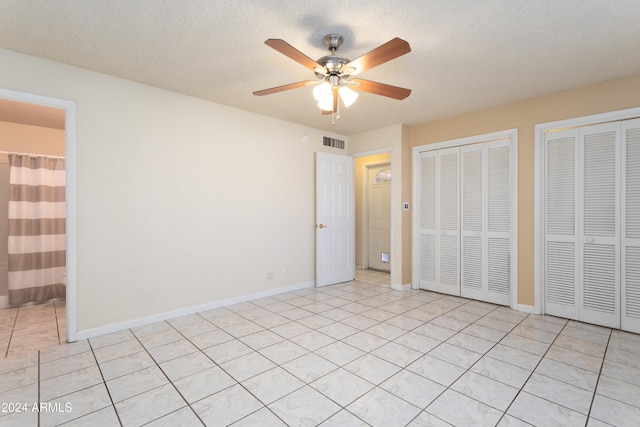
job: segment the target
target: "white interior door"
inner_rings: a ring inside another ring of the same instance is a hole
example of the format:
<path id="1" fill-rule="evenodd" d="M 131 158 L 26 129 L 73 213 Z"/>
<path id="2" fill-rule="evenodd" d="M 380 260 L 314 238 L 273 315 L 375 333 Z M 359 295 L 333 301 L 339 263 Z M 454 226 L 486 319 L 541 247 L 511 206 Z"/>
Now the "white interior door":
<path id="1" fill-rule="evenodd" d="M 369 268 L 384 271 L 390 271 L 391 243 L 390 235 L 391 231 L 391 175 L 390 164 L 368 168 L 368 191 L 369 195 L 368 200 L 368 262 Z"/>
<path id="2" fill-rule="evenodd" d="M 354 197 L 354 163 L 352 157 L 322 152 L 317 152 L 316 157 L 316 286 L 324 286 L 349 281 L 355 279 L 355 220 Z"/>

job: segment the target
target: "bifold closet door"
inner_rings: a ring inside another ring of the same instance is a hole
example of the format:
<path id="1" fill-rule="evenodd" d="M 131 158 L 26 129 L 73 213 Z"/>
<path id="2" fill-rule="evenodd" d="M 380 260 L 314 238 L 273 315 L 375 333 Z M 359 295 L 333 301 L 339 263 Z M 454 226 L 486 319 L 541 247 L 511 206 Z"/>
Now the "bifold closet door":
<path id="1" fill-rule="evenodd" d="M 590 126 L 580 129 L 579 136 L 581 191 L 578 205 L 579 219 L 578 224 L 579 238 L 578 257 L 579 255 L 578 283 L 582 284 L 579 288 L 578 297 L 580 312 L 580 320 L 611 327 L 620 327 L 620 228 L 619 213 L 620 202 L 619 167 L 619 123 Z"/>
<path id="2" fill-rule="evenodd" d="M 545 293 L 545 312 L 548 314 L 577 319 L 578 315 L 576 280 L 577 244 L 576 215 L 577 169 L 577 149 L 578 129 L 572 129 L 547 135 L 545 147 L 545 232 L 545 266 L 544 271 Z"/>
<path id="3" fill-rule="evenodd" d="M 419 186 L 420 204 L 418 260 L 419 260 L 419 287 L 422 289 L 437 291 L 436 272 L 436 204 L 437 199 L 436 194 L 436 165 L 437 151 L 431 151 L 420 154 L 420 165 Z"/>
<path id="4" fill-rule="evenodd" d="M 621 291 L 622 297 L 622 329 L 634 332 L 640 333 L 640 119 L 623 122 L 621 135 L 622 139 L 622 149 L 623 169 L 621 173 L 622 187 L 622 224 L 623 228 L 621 233 L 622 251 L 622 287 Z"/>
<path id="5" fill-rule="evenodd" d="M 620 267 L 619 222 L 620 189 L 618 168 L 619 160 L 619 135 L 617 122 L 606 124 L 555 132 L 546 137 L 545 197 L 545 313 L 612 327 L 620 327 Z"/>
<path id="6" fill-rule="evenodd" d="M 420 252 L 419 256 L 420 264 L 420 288 L 455 295 L 460 295 L 459 264 L 459 195 L 458 168 L 459 148 L 449 148 L 421 153 L 420 164 Z"/>
<path id="7" fill-rule="evenodd" d="M 510 303 L 511 252 L 510 227 L 511 206 L 510 187 L 510 150 L 508 141 L 499 141 L 493 143 L 477 144 L 461 147 L 461 249 L 461 296 L 506 305 Z"/>

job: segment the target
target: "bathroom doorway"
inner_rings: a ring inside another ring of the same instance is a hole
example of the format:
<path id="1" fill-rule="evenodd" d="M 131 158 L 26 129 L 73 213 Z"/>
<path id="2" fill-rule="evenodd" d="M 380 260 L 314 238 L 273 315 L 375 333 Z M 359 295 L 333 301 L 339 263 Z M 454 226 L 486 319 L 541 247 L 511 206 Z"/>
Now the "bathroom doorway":
<path id="1" fill-rule="evenodd" d="M 64 159 L 67 154 L 67 148 L 69 137 L 66 124 L 68 115 L 74 111 L 73 104 L 66 101 L 58 100 L 0 89 L 0 206 L 8 206 L 9 194 L 9 168 L 8 153 L 19 153 L 47 158 Z M 29 351 L 55 346 L 75 339 L 75 334 L 69 331 L 68 301 L 74 301 L 75 293 L 69 299 L 70 289 L 66 289 L 67 297 L 60 297 L 41 302 L 27 303 L 9 307 L 8 274 L 8 225 L 7 209 L 0 209 L 0 358 Z M 62 238 L 62 269 L 56 267 L 57 273 L 60 278 L 58 289 L 68 283 L 68 266 L 64 259 L 69 239 Z M 69 211 L 68 200 L 64 194 L 63 198 L 62 211 Z M 68 218 L 62 218 L 61 229 L 68 228 Z M 71 315 L 73 326 L 75 330 L 75 317 Z"/>

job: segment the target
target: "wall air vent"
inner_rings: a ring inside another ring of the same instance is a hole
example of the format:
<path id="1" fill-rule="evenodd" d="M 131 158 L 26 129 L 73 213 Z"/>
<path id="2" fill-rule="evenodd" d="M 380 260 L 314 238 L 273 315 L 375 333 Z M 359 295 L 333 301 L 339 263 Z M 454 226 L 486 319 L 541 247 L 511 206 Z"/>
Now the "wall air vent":
<path id="1" fill-rule="evenodd" d="M 325 146 L 332 147 L 340 149 L 344 149 L 345 147 L 345 141 L 340 139 L 332 138 L 324 136 L 323 139 L 323 145 Z"/>

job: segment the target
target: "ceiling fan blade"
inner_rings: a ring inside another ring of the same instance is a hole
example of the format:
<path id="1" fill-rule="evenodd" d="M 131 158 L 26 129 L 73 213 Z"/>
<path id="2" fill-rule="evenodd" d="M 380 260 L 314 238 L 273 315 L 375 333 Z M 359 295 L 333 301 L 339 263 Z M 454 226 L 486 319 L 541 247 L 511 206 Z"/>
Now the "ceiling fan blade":
<path id="1" fill-rule="evenodd" d="M 323 72 L 324 68 L 318 63 L 301 52 L 283 40 L 281 39 L 269 39 L 265 41 L 265 44 L 283 54 L 291 59 L 308 68 L 314 71 L 319 71 Z"/>
<path id="2" fill-rule="evenodd" d="M 403 55 L 411 51 L 409 43 L 399 38 L 395 38 L 380 46 L 352 61 L 344 65 L 342 68 L 345 74 L 355 75 L 391 60 Z"/>
<path id="3" fill-rule="evenodd" d="M 267 89 L 257 91 L 253 92 L 254 95 L 259 96 L 267 95 L 284 91 L 298 88 L 318 83 L 318 81 L 303 81 L 284 85 Z"/>
<path id="4" fill-rule="evenodd" d="M 407 98 L 410 94 L 412 90 L 404 88 L 376 82 L 362 79 L 353 79 L 349 81 L 350 88 L 357 90 L 374 94 L 388 97 L 400 100 Z"/>

